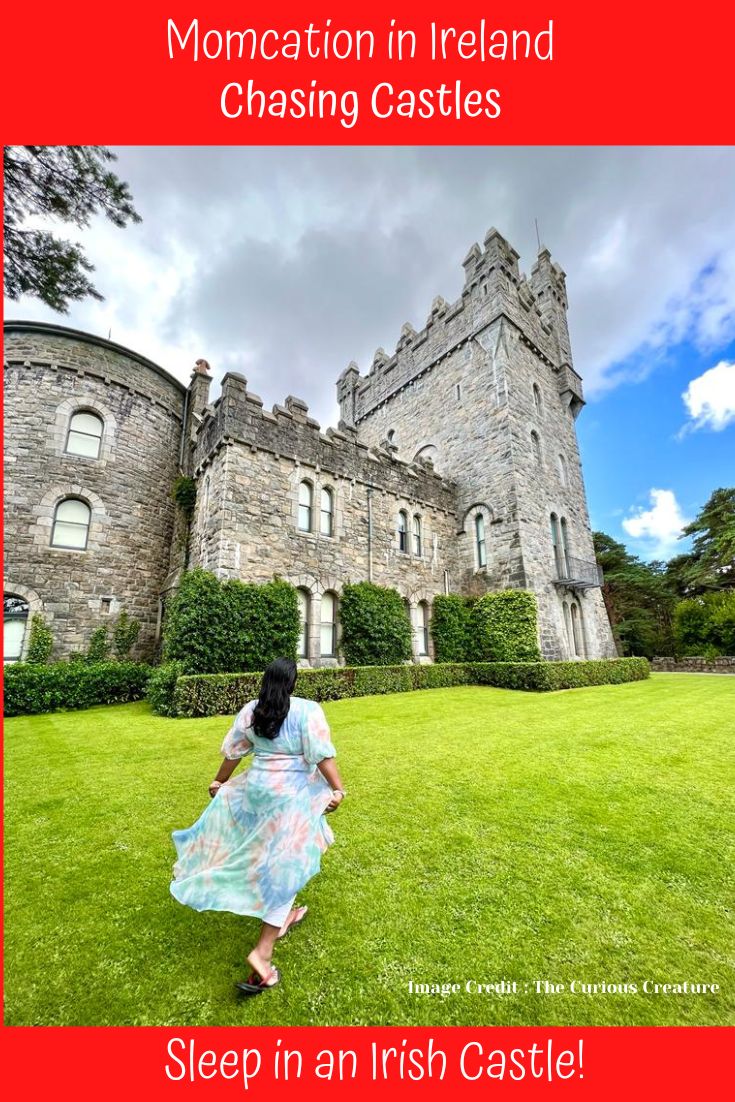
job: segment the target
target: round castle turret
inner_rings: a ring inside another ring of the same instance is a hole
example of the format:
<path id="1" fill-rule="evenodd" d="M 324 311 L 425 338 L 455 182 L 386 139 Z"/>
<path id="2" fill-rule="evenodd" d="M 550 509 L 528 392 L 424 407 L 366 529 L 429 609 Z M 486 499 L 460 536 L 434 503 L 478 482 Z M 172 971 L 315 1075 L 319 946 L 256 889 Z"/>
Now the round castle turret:
<path id="1" fill-rule="evenodd" d="M 186 387 L 153 362 L 110 341 L 60 326 L 30 322 L 5 323 L 5 555 L 4 574 L 6 658 L 23 657 L 28 645 L 27 621 L 35 611 L 44 614 L 54 636 L 54 659 L 86 648 L 94 628 L 113 623 L 122 608 L 142 624 L 134 656 L 146 656 L 155 649 L 160 619 L 160 595 L 170 568 L 175 512 L 172 489 L 181 461 L 182 424 L 186 409 Z"/>

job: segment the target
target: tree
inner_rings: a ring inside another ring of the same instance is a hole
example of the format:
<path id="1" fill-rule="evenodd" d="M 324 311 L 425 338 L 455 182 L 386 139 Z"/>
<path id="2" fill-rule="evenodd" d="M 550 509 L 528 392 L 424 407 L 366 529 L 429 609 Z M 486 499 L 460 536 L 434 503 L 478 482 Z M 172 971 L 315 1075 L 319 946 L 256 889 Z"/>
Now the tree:
<path id="1" fill-rule="evenodd" d="M 691 554 L 674 559 L 672 572 L 687 596 L 735 587 L 735 488 L 720 488 L 714 491 L 698 515 L 683 531 L 682 536 L 694 536 Z"/>
<path id="2" fill-rule="evenodd" d="M 56 238 L 49 230 L 26 225 L 27 219 L 50 218 L 81 227 L 88 226 L 93 215 L 102 213 L 118 228 L 141 220 L 134 207 L 128 187 L 108 167 L 116 156 L 104 147 L 10 146 L 4 149 L 4 288 L 6 296 L 15 300 L 25 293 L 37 297 L 57 312 L 67 313 L 70 302 L 88 297 L 103 298 L 88 276 L 94 269 L 80 245 Z"/>
<path id="3" fill-rule="evenodd" d="M 673 650 L 671 631 L 675 594 L 669 582 L 665 564 L 659 562 L 645 563 L 627 551 L 626 547 L 605 533 L 597 532 L 593 536 L 596 555 L 603 572 L 602 593 L 615 638 L 624 654 L 651 657 L 655 654 L 669 653 Z"/>

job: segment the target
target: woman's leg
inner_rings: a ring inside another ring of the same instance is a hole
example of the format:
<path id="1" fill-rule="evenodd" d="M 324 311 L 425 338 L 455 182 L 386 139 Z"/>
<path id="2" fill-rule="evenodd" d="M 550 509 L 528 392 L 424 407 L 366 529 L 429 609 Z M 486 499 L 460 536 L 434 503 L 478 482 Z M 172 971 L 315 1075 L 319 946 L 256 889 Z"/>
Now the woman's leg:
<path id="1" fill-rule="evenodd" d="M 272 909 L 264 917 L 258 942 L 248 957 L 248 961 L 261 978 L 265 978 L 270 974 L 273 949 L 280 930 L 291 912 L 295 899 L 295 895 L 288 903 L 279 908 Z"/>

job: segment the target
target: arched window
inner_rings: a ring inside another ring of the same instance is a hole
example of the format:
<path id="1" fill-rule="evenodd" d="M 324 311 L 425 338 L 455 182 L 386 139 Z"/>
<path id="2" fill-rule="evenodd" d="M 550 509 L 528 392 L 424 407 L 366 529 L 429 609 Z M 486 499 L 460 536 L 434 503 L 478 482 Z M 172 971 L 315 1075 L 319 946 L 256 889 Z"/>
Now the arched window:
<path id="1" fill-rule="evenodd" d="M 422 530 L 421 517 L 418 515 L 414 515 L 413 520 L 413 552 L 415 556 L 420 557 L 422 553 Z"/>
<path id="2" fill-rule="evenodd" d="M 336 657 L 337 643 L 337 597 L 333 592 L 327 591 L 322 595 L 321 604 L 320 647 L 320 653 L 322 657 Z"/>
<path id="3" fill-rule="evenodd" d="M 298 529 L 304 532 L 312 532 L 313 495 L 313 486 L 309 481 L 305 480 L 299 484 L 298 512 Z"/>
<path id="4" fill-rule="evenodd" d="M 333 491 L 327 487 L 321 489 L 320 510 L 320 531 L 322 535 L 329 536 L 333 536 L 333 522 L 334 504 Z"/>
<path id="5" fill-rule="evenodd" d="M 28 602 L 23 598 L 13 593 L 4 593 L 4 664 L 18 661 L 22 658 L 29 611 Z"/>
<path id="6" fill-rule="evenodd" d="M 429 654 L 429 609 L 427 601 L 420 601 L 418 607 L 418 630 L 419 654 L 424 656 Z"/>
<path id="7" fill-rule="evenodd" d="M 542 403 L 541 392 L 539 387 L 535 382 L 533 385 L 533 395 L 536 414 L 540 416 L 543 410 Z"/>
<path id="8" fill-rule="evenodd" d="M 563 561 L 565 572 L 564 577 L 570 577 L 570 561 L 567 524 L 566 518 L 562 517 L 561 520 L 561 542 Z"/>
<path id="9" fill-rule="evenodd" d="M 575 652 L 573 632 L 570 611 L 568 601 L 563 601 L 563 612 L 567 637 L 568 653 L 573 656 Z"/>
<path id="10" fill-rule="evenodd" d="M 402 509 L 398 515 L 398 524 L 397 528 L 398 536 L 398 548 L 400 552 L 408 552 L 408 514 Z"/>
<path id="11" fill-rule="evenodd" d="M 51 546 L 71 549 L 84 550 L 87 546 L 91 512 L 89 505 L 85 502 L 76 498 L 67 498 L 58 503 L 55 511 L 51 539 Z"/>
<path id="12" fill-rule="evenodd" d="M 568 480 L 567 467 L 566 460 L 563 454 L 558 454 L 558 466 L 559 480 L 562 486 L 566 487 Z"/>
<path id="13" fill-rule="evenodd" d="M 541 466 L 542 459 L 540 439 L 538 434 L 535 430 L 531 432 L 531 438 L 534 457 L 537 466 Z"/>
<path id="14" fill-rule="evenodd" d="M 485 523 L 483 514 L 479 513 L 475 517 L 475 532 L 476 552 L 478 568 L 486 567 Z"/>
<path id="15" fill-rule="evenodd" d="M 565 578 L 563 553 L 561 541 L 559 522 L 557 515 L 553 512 L 550 517 L 551 525 L 551 534 L 557 578 Z"/>
<path id="16" fill-rule="evenodd" d="M 390 429 L 387 434 L 387 440 L 389 444 L 395 444 L 396 430 L 394 429 Z"/>
<path id="17" fill-rule="evenodd" d="M 583 627 L 581 617 L 581 611 L 575 601 L 571 603 L 571 616 L 574 653 L 578 657 L 583 658 L 585 653 L 584 642 Z"/>
<path id="18" fill-rule="evenodd" d="M 300 625 L 297 652 L 299 658 L 308 659 L 310 613 L 311 597 L 309 591 L 298 587 L 297 592 Z"/>
<path id="19" fill-rule="evenodd" d="M 98 415 L 88 411 L 78 411 L 71 416 L 65 449 L 66 453 L 95 459 L 99 457 L 104 425 L 103 421 Z"/>

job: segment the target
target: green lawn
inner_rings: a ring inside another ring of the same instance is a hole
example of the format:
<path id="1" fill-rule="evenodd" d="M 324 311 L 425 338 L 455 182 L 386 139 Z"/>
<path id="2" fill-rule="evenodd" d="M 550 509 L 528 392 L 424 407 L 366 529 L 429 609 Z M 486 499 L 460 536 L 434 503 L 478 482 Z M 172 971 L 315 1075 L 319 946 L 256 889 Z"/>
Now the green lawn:
<path id="1" fill-rule="evenodd" d="M 283 983 L 259 998 L 239 1002 L 232 984 L 245 973 L 244 958 L 259 925 L 256 920 L 220 913 L 198 914 L 172 901 L 168 889 L 174 853 L 169 831 L 192 823 L 205 803 L 228 719 L 170 720 L 153 717 L 144 703 L 7 721 L 6 728 L 6 1020 L 8 1024 L 688 1024 L 723 1024 L 735 1022 L 733 954 L 733 737 L 735 733 L 735 677 L 660 674 L 645 682 L 535 695 L 472 686 L 342 701 L 326 705 L 349 797 L 332 821 L 338 841 L 300 898 L 311 906 L 307 921 L 276 950 Z M 555 982 L 718 982 L 719 996 L 535 994 L 533 980 Z M 409 994 L 408 983 L 517 981 L 517 995 L 457 994 L 446 998 Z"/>

